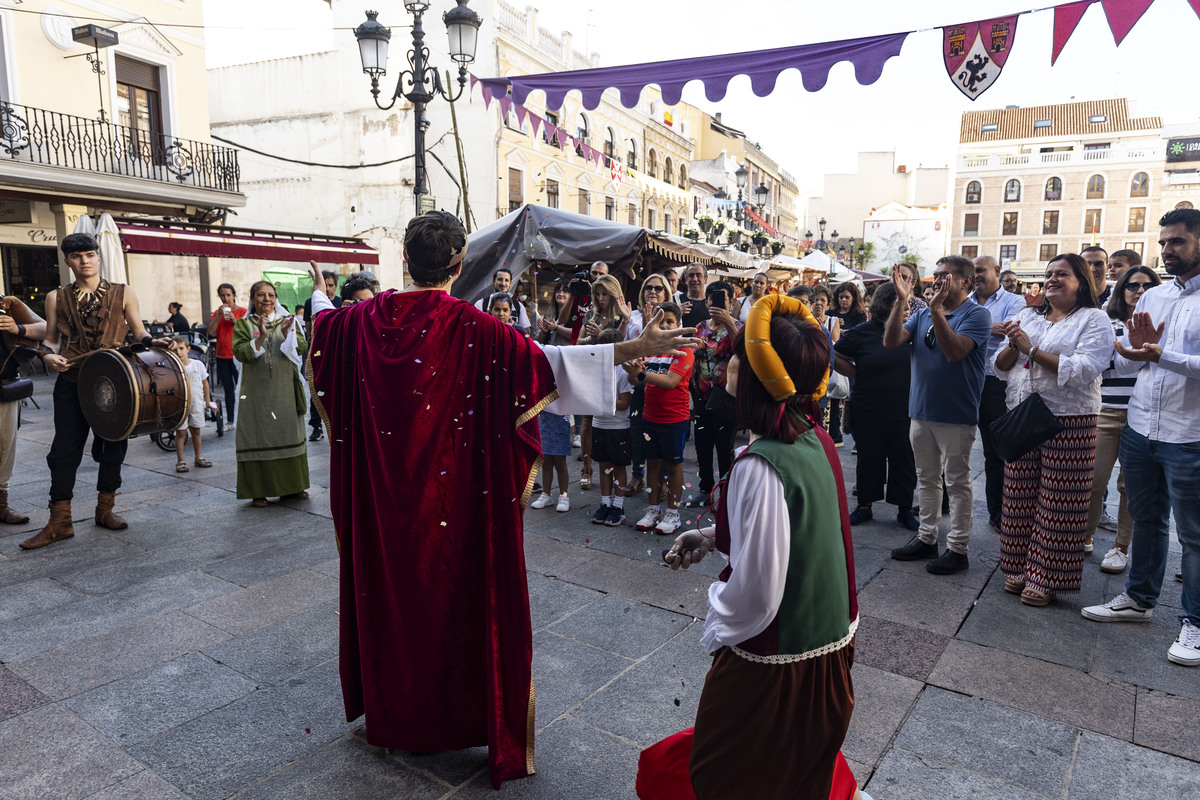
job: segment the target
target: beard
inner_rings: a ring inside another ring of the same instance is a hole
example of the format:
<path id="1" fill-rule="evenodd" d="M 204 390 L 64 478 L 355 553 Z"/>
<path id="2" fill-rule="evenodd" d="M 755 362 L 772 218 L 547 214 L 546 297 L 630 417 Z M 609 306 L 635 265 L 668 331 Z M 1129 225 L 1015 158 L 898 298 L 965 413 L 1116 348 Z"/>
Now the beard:
<path id="1" fill-rule="evenodd" d="M 1200 255 L 1189 259 L 1180 258 L 1172 262 L 1164 262 L 1164 268 L 1167 273 L 1175 276 L 1179 276 L 1187 274 L 1193 271 L 1200 266 Z"/>

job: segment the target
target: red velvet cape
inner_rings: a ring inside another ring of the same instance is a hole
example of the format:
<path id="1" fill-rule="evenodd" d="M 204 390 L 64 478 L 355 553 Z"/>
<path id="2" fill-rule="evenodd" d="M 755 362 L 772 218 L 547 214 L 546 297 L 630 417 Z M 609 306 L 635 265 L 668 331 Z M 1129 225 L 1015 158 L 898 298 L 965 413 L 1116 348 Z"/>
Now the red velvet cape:
<path id="1" fill-rule="evenodd" d="M 541 457 L 536 414 L 556 396 L 552 371 L 541 349 L 510 326 L 442 292 L 387 292 L 368 301 L 321 313 L 312 322 L 309 369 L 314 398 L 328 426 L 331 455 L 331 504 L 340 553 L 340 670 L 347 720 L 366 714 L 367 741 L 375 745 L 422 753 L 487 745 L 492 786 L 533 773 L 532 637 L 523 547 L 522 515 Z"/>

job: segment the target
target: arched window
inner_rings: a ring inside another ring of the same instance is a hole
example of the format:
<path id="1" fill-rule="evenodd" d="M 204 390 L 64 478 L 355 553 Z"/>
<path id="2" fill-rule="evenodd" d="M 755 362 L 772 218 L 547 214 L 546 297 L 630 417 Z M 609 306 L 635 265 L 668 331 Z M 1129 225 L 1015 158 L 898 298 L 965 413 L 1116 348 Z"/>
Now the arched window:
<path id="1" fill-rule="evenodd" d="M 647 151 L 646 162 L 646 170 L 650 177 L 657 178 L 657 155 L 655 150 L 651 149 Z"/>
<path id="2" fill-rule="evenodd" d="M 611 127 L 606 127 L 604 137 L 604 155 L 610 160 L 614 160 L 617 156 L 616 152 L 615 133 Z"/>
<path id="3" fill-rule="evenodd" d="M 1175 207 L 1176 210 L 1183 209 L 1192 209 L 1194 208 L 1193 204 L 1189 201 L 1180 201 Z"/>
<path id="4" fill-rule="evenodd" d="M 674 171 L 672 159 L 668 156 L 664 161 L 664 171 L 663 180 L 669 184 L 674 184 Z"/>
<path id="5" fill-rule="evenodd" d="M 1101 175 L 1097 174 L 1090 177 L 1087 184 L 1086 193 L 1086 199 L 1101 199 L 1104 197 L 1105 185 L 1105 178 Z"/>
<path id="6" fill-rule="evenodd" d="M 685 165 L 681 164 L 679 168 L 679 187 L 682 189 L 688 189 L 688 177 L 687 168 Z"/>
<path id="7" fill-rule="evenodd" d="M 1130 187 L 1130 197 L 1147 197 L 1149 193 L 1149 177 L 1147 173 L 1143 172 L 1139 172 L 1132 177 Z"/>
<path id="8" fill-rule="evenodd" d="M 1045 201 L 1057 201 L 1062 199 L 1062 181 L 1057 177 L 1052 177 L 1046 183 L 1044 197 Z"/>
<path id="9" fill-rule="evenodd" d="M 627 164 L 625 165 L 630 169 L 638 169 L 637 144 L 635 139 L 631 138 L 628 142 Z"/>
<path id="10" fill-rule="evenodd" d="M 577 145 L 575 149 L 576 154 L 582 156 L 584 152 L 582 148 L 583 144 L 590 144 L 590 132 L 588 119 L 582 112 L 577 116 L 576 125 L 576 131 Z"/>
<path id="11" fill-rule="evenodd" d="M 981 184 L 977 181 L 971 181 L 966 185 L 965 202 L 968 204 L 977 204 L 981 203 Z"/>
<path id="12" fill-rule="evenodd" d="M 1021 198 L 1021 185 L 1018 179 L 1012 179 L 1007 182 L 1005 189 L 1004 198 L 1004 202 L 1019 202 Z"/>

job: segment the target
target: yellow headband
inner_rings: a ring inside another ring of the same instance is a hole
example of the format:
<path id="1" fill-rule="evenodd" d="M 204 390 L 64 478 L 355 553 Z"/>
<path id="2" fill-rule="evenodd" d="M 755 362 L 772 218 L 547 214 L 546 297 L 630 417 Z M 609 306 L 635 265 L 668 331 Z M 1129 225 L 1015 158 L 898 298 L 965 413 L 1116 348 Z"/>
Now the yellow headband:
<path id="1" fill-rule="evenodd" d="M 796 394 L 795 385 L 770 341 L 770 325 L 772 317 L 775 313 L 791 315 L 797 314 L 808 323 L 818 325 L 814 317 L 806 306 L 797 299 L 781 295 L 766 295 L 754 304 L 750 312 L 745 327 L 744 343 L 751 368 L 775 401 L 785 401 Z M 829 374 L 827 369 L 813 395 L 813 399 L 817 400 L 825 394 Z"/>

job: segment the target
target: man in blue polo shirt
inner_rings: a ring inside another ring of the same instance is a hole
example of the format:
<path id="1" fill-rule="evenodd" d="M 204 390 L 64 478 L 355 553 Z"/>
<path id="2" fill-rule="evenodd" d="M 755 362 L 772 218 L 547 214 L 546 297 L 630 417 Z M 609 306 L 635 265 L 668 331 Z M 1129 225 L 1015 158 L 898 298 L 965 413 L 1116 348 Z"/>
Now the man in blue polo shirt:
<path id="1" fill-rule="evenodd" d="M 920 532 L 910 543 L 891 552 L 894 560 L 933 559 L 925 566 L 932 574 L 952 574 L 969 568 L 967 550 L 972 524 L 972 494 L 969 463 L 985 376 L 984 365 L 992 317 L 984 307 L 966 299 L 975 281 L 975 265 L 964 256 L 950 255 L 938 260 L 933 275 L 935 292 L 927 308 L 919 309 L 904 321 L 910 287 L 894 273 L 892 279 L 899 295 L 885 326 L 884 345 L 892 349 L 911 341 L 910 434 L 916 465 L 920 503 Z M 950 499 L 951 529 L 947 536 L 947 550 L 939 557 L 937 547 L 938 527 L 941 521 L 942 474 Z"/>
<path id="2" fill-rule="evenodd" d="M 1027 306 L 1023 297 L 1003 290 L 1000 281 L 1001 267 L 993 256 L 983 255 L 974 259 L 974 290 L 967 299 L 987 309 L 991 320 L 991 335 L 988 339 L 984 362 L 985 380 L 980 404 L 978 425 L 985 459 L 985 491 L 989 522 L 992 528 L 999 531 L 1000 527 L 1004 463 L 990 429 L 991 423 L 1007 412 L 1006 401 L 1007 383 L 994 375 L 992 363 L 997 351 L 1005 342 L 1004 323 L 1014 318 L 1018 311 Z"/>

